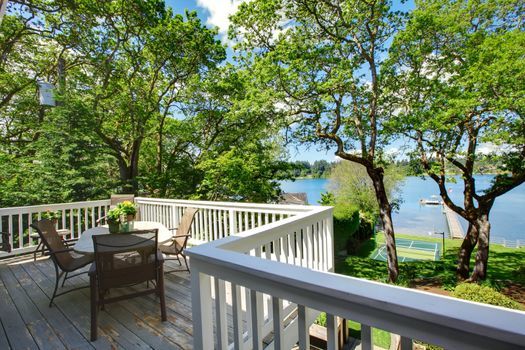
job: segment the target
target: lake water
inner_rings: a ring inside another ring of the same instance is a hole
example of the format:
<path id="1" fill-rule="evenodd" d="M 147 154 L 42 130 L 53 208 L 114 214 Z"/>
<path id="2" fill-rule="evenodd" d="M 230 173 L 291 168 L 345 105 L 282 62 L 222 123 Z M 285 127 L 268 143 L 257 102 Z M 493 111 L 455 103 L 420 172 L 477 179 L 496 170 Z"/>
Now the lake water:
<path id="1" fill-rule="evenodd" d="M 407 177 L 401 187 L 401 196 L 403 200 L 399 212 L 392 214 L 396 232 L 420 235 L 426 235 L 430 232 L 448 232 L 446 221 L 441 206 L 421 206 L 418 201 L 423 198 L 428 199 L 439 193 L 437 186 L 431 179 L 423 179 L 419 177 Z M 497 199 L 491 211 L 490 218 L 492 227 L 491 232 L 491 237 L 499 237 L 511 240 L 525 240 L 525 184 L 522 185 L 505 194 Z M 318 205 L 321 193 L 327 191 L 328 179 L 301 179 L 293 181 L 282 181 L 281 187 L 284 192 L 307 192 L 309 204 Z M 456 203 L 462 203 L 462 181 L 451 183 L 447 185 L 452 200 Z M 492 175 L 478 175 L 476 179 L 477 188 L 482 189 L 489 187 Z M 466 232 L 467 223 L 461 219 Z"/>

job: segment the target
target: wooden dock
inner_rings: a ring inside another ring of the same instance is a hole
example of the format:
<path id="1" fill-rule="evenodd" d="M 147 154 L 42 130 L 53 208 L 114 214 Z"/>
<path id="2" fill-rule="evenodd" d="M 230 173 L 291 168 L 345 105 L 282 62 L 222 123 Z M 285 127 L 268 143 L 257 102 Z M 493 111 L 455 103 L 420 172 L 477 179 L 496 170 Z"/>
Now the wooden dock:
<path id="1" fill-rule="evenodd" d="M 457 214 L 447 206 L 443 205 L 444 214 L 445 214 L 449 230 L 450 236 L 450 238 L 457 239 L 462 239 L 465 237 L 465 233 L 462 227 Z"/>

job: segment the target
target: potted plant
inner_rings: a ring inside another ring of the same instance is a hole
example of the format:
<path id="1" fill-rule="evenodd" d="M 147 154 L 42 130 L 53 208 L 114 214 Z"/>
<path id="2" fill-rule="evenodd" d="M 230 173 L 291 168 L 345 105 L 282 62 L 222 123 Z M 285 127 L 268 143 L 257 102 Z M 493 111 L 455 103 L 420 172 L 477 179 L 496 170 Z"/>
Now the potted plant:
<path id="1" fill-rule="evenodd" d="M 48 209 L 48 210 L 42 213 L 41 216 L 42 219 L 47 219 L 53 222 L 53 224 L 55 224 L 57 223 L 59 218 L 60 218 L 60 212 L 58 211 L 52 211 Z"/>
<path id="2" fill-rule="evenodd" d="M 137 209 L 136 204 L 130 201 L 125 201 L 117 204 L 117 208 L 120 210 L 120 214 L 124 217 L 126 222 L 128 222 L 133 221 L 137 212 Z"/>
<path id="3" fill-rule="evenodd" d="M 115 233 L 119 232 L 120 226 L 121 214 L 120 210 L 117 206 L 116 208 L 110 209 L 107 213 L 106 218 L 107 224 L 108 222 L 109 232 L 111 233 Z"/>

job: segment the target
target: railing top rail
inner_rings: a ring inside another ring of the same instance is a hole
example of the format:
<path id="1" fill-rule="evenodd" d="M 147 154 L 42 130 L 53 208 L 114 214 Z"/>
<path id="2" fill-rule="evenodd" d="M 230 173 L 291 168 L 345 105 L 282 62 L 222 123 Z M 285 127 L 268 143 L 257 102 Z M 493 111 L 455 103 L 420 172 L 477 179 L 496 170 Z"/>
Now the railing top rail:
<path id="1" fill-rule="evenodd" d="M 32 213 L 40 211 L 65 209 L 85 207 L 86 205 L 93 206 L 98 206 L 109 205 L 110 201 L 108 198 L 103 200 L 87 201 L 79 202 L 61 203 L 51 204 L 47 204 L 28 206 L 14 207 L 0 208 L 0 215 L 7 215 Z"/>
<path id="2" fill-rule="evenodd" d="M 239 237 L 232 236 L 187 250 L 193 264 L 198 271 L 309 307 L 397 333 L 441 345 L 454 344 L 474 348 L 479 345 L 483 348 L 490 348 L 491 344 L 515 344 L 522 347 L 525 342 L 525 312 L 516 311 L 400 287 L 336 274 L 316 271 L 301 267 L 264 259 L 220 248 L 220 246 L 232 246 L 234 241 L 246 239 Z"/>
<path id="3" fill-rule="evenodd" d="M 184 200 L 172 199 L 154 198 L 138 197 L 134 199 L 138 203 L 156 203 L 177 204 L 186 206 L 203 207 L 209 207 L 227 209 L 237 209 L 246 210 L 253 209 L 274 210 L 288 212 L 309 212 L 320 206 L 300 205 L 268 204 L 247 203 L 235 202 L 224 202 L 204 201 Z"/>
<path id="4" fill-rule="evenodd" d="M 323 207 L 316 207 L 310 212 L 304 213 L 268 224 L 241 232 L 237 233 L 235 236 L 242 239 L 227 240 L 229 241 L 219 240 L 215 241 L 218 245 L 218 247 L 239 252 L 245 252 L 259 246 L 262 241 L 267 242 L 273 241 L 281 236 L 283 232 L 292 232 L 298 228 L 298 222 L 302 228 L 314 223 L 316 223 L 321 219 L 332 215 L 332 207 L 325 206 Z"/>

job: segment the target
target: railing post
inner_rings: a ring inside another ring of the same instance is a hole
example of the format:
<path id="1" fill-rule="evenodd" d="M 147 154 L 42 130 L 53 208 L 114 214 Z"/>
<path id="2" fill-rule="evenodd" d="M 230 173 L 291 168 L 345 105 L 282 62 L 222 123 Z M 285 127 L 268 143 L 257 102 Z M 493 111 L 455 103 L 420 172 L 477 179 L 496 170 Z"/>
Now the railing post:
<path id="1" fill-rule="evenodd" d="M 202 349 L 204 350 L 213 349 L 213 345 L 212 336 L 213 332 L 212 313 L 211 279 L 209 275 L 204 274 L 200 272 L 200 269 L 197 261 L 192 261 L 191 285 L 192 301 L 193 334 L 194 344 L 194 349 Z"/>

